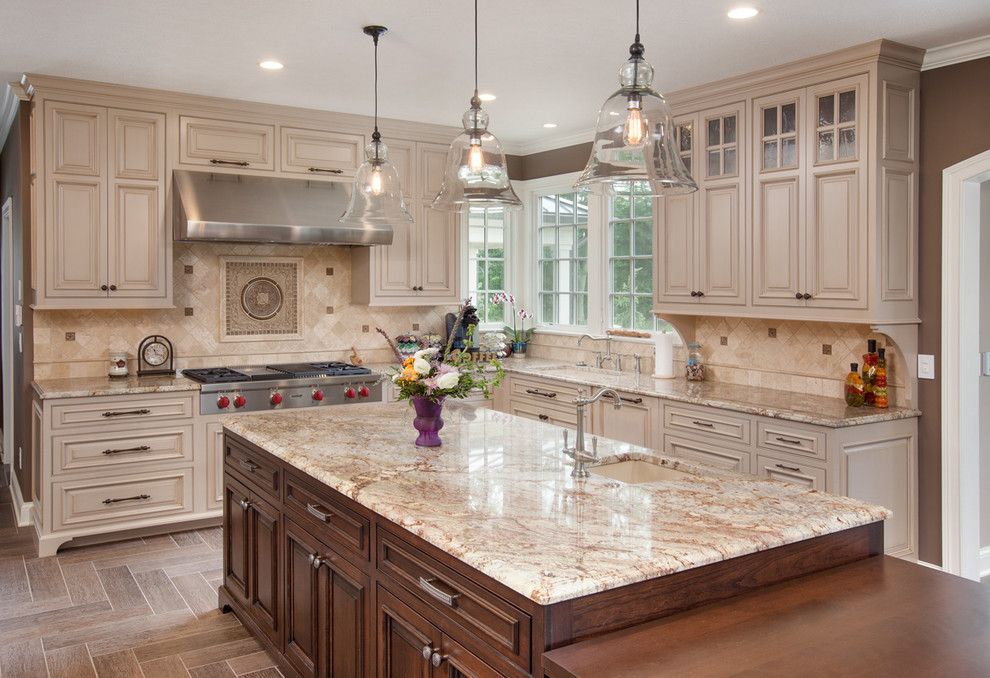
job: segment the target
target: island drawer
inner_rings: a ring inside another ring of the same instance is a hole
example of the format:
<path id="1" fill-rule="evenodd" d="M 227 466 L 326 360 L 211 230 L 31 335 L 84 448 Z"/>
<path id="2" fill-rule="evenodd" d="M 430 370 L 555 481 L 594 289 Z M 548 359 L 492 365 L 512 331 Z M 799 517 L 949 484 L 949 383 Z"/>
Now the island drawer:
<path id="1" fill-rule="evenodd" d="M 147 520 L 164 515 L 190 512 L 193 508 L 193 472 L 191 468 L 131 475 L 107 479 L 103 477 L 81 480 L 69 480 L 53 483 L 53 530 L 81 527 L 87 525 L 135 520 Z"/>
<path id="2" fill-rule="evenodd" d="M 52 437 L 53 474 L 94 469 L 121 469 L 161 462 L 193 462 L 193 426 L 189 425 L 136 431 L 119 431 L 115 432 L 91 431 L 84 433 L 60 435 Z"/>
<path id="3" fill-rule="evenodd" d="M 277 503 L 280 498 L 280 479 L 281 475 L 279 467 L 275 461 L 267 456 L 249 449 L 225 435 L 224 440 L 224 457 L 225 469 L 241 479 Z"/>
<path id="4" fill-rule="evenodd" d="M 761 455 L 757 455 L 756 474 L 764 478 L 769 478 L 803 486 L 820 491 L 827 491 L 826 477 L 827 473 L 825 468 L 797 460 Z"/>
<path id="5" fill-rule="evenodd" d="M 331 496 L 332 491 L 325 487 L 318 489 L 287 471 L 286 475 L 284 507 L 295 514 L 293 518 L 309 527 L 315 536 L 356 556 L 364 562 L 370 561 L 370 545 L 371 525 L 370 520 L 349 508 L 341 501 Z"/>
<path id="6" fill-rule="evenodd" d="M 584 393 L 580 386 L 545 379 L 521 377 L 514 374 L 511 379 L 510 393 L 513 400 L 524 399 L 536 403 L 547 404 L 565 408 L 572 408 L 575 399 Z"/>
<path id="7" fill-rule="evenodd" d="M 51 427 L 53 431 L 74 427 L 99 425 L 103 427 L 113 425 L 127 426 L 157 424 L 169 419 L 191 419 L 194 411 L 194 394 L 190 392 L 152 395 L 103 398 L 88 398 L 58 403 L 51 406 Z"/>
<path id="8" fill-rule="evenodd" d="M 805 428 L 783 425 L 773 422 L 758 422 L 757 443 L 758 447 L 774 452 L 785 451 L 789 453 L 805 455 L 823 460 L 827 459 L 827 450 L 824 433 Z"/>
<path id="9" fill-rule="evenodd" d="M 447 618 L 469 631 L 473 636 L 517 665 L 528 670 L 530 662 L 531 619 L 529 615 L 390 532 L 380 528 L 377 532 L 377 567 L 379 572 L 392 578 L 417 598 L 440 612 Z"/>
<path id="10" fill-rule="evenodd" d="M 751 443 L 751 421 L 748 417 L 734 415 L 710 408 L 697 408 L 688 406 L 665 404 L 664 409 L 664 428 L 668 431 L 692 432 L 705 434 L 748 445 Z"/>
<path id="11" fill-rule="evenodd" d="M 723 443 L 711 443 L 668 435 L 664 435 L 664 454 L 675 457 L 712 466 L 716 468 L 746 473 L 750 473 L 752 456 L 749 450 L 736 448 Z"/>

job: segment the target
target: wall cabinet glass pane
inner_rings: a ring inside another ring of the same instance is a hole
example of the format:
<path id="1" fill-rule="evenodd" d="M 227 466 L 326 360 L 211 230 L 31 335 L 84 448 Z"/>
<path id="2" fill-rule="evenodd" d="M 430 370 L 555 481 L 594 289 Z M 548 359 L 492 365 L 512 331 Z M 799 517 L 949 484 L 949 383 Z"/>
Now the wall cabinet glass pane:
<path id="1" fill-rule="evenodd" d="M 786 138 L 781 140 L 781 167 L 793 167 L 797 165 L 797 153 L 796 138 Z"/>
<path id="2" fill-rule="evenodd" d="M 763 136 L 772 136 L 777 134 L 777 117 L 778 109 L 776 107 L 764 109 L 764 115 Z"/>
<path id="3" fill-rule="evenodd" d="M 818 157 L 820 161 L 825 161 L 834 159 L 834 137 L 832 132 L 819 132 L 818 137 Z"/>
<path id="4" fill-rule="evenodd" d="M 791 103 L 781 106 L 781 124 L 780 126 L 782 134 L 793 133 L 796 131 L 796 104 Z"/>
<path id="5" fill-rule="evenodd" d="M 845 128 L 839 130 L 839 137 L 838 158 L 843 159 L 854 158 L 856 155 L 856 149 L 855 128 Z"/>
<path id="6" fill-rule="evenodd" d="M 829 95 L 819 98 L 819 113 L 818 126 L 821 127 L 830 126 L 834 124 L 834 95 Z"/>
<path id="7" fill-rule="evenodd" d="M 736 145 L 737 141 L 737 119 L 735 115 L 731 115 L 707 120 L 708 137 L 707 152 L 707 177 L 732 176 L 738 173 Z"/>
<path id="8" fill-rule="evenodd" d="M 778 146 L 776 141 L 765 141 L 763 149 L 763 163 L 764 169 L 773 169 L 778 167 Z"/>

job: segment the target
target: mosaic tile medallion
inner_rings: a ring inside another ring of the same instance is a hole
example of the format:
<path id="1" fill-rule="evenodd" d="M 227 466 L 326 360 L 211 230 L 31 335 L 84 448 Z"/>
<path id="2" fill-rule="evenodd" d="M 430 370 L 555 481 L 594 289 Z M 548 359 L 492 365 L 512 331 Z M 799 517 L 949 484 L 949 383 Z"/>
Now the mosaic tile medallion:
<path id="1" fill-rule="evenodd" d="M 299 285 L 304 261 L 301 257 L 245 257 L 223 256 L 221 260 L 221 341 L 241 341 L 302 338 L 302 311 Z"/>

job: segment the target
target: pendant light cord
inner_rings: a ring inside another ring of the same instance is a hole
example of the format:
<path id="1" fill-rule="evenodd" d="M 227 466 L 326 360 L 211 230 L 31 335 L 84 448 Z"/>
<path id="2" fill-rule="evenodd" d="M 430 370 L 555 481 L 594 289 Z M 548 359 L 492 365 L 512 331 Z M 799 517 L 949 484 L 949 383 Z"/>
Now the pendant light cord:
<path id="1" fill-rule="evenodd" d="M 474 84 L 475 84 L 473 96 L 471 100 L 471 109 L 480 110 L 480 100 L 478 90 L 478 5 L 478 0 L 474 0 Z"/>
<path id="2" fill-rule="evenodd" d="M 373 35 L 374 49 L 374 131 L 372 137 L 373 141 L 378 142 L 381 137 L 378 127 L 378 50 L 379 36 L 377 33 Z M 378 150 L 376 144 L 376 160 L 378 156 Z"/>
<path id="3" fill-rule="evenodd" d="M 636 26 L 636 30 L 634 42 L 630 47 L 630 56 L 633 61 L 633 79 L 632 86 L 635 91 L 638 87 L 638 63 L 642 60 L 645 49 L 640 40 L 640 1 L 636 0 L 635 4 Z"/>

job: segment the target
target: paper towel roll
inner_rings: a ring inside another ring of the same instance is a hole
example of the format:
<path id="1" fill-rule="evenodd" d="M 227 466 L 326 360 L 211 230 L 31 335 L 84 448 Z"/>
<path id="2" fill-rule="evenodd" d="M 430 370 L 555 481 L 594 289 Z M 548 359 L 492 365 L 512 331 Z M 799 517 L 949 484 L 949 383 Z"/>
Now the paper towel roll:
<path id="1" fill-rule="evenodd" d="M 674 378 L 673 359 L 673 334 L 669 333 L 659 333 L 654 336 L 655 344 L 655 363 L 654 376 L 657 378 L 669 379 Z"/>

